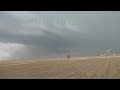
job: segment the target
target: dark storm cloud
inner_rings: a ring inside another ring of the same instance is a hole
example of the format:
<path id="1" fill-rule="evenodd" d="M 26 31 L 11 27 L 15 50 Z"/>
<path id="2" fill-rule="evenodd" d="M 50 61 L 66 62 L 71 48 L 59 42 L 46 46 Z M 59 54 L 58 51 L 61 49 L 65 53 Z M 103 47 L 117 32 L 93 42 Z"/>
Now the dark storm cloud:
<path id="1" fill-rule="evenodd" d="M 0 38 L 1 42 L 5 42 L 3 43 L 7 42 L 18 43 L 28 45 L 32 45 L 36 47 L 43 47 L 48 49 L 49 50 L 51 51 L 49 52 L 57 52 L 55 53 L 63 52 L 67 52 L 66 48 L 67 50 L 67 48 L 69 49 L 73 47 L 75 47 L 81 45 L 82 48 L 83 44 L 81 44 L 85 41 L 82 42 L 82 37 L 81 37 L 82 35 L 78 37 L 79 34 L 73 32 L 69 32 L 69 31 L 64 32 L 65 35 L 61 36 L 61 35 L 55 33 L 48 30 L 44 30 L 43 32 L 45 33 L 45 36 L 39 36 L 35 35 L 34 37 L 34 35 L 32 36 L 22 35 L 18 33 L 9 32 L 9 33 L 4 30 L 5 31 L 1 31 L 0 36 Z M 80 41 L 76 41 L 76 38 L 79 38 Z M 74 35 L 74 38 L 70 36 Z M 82 43 L 78 43 L 81 41 Z M 62 50 L 62 51 L 59 50 L 63 49 Z"/>
<path id="2" fill-rule="evenodd" d="M 16 52 L 12 55 L 20 58 L 29 57 L 37 57 L 47 55 L 58 54 L 64 54 L 69 53 L 78 55 L 82 54 L 86 55 L 90 55 L 98 53 L 108 48 L 118 51 L 120 50 L 119 48 L 120 44 L 119 40 L 120 36 L 119 37 L 120 29 L 120 12 L 69 12 L 56 12 L 58 11 L 50 12 L 14 12 L 5 12 L 1 11 L 0 14 L 0 42 L 3 43 L 16 43 L 25 45 L 26 47 L 27 48 L 22 51 L 18 52 Z"/>

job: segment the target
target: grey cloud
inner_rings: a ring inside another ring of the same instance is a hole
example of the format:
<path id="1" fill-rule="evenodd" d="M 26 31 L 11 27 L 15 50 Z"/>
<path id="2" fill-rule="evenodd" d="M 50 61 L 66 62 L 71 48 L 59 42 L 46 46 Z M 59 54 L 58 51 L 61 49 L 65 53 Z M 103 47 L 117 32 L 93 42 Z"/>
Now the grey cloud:
<path id="1" fill-rule="evenodd" d="M 20 58 L 35 57 L 37 57 L 47 55 L 54 55 L 52 54 L 58 55 L 63 54 L 70 53 L 74 55 L 89 55 L 98 53 L 102 52 L 107 48 L 111 48 L 116 51 L 119 51 L 120 42 L 119 41 L 120 35 L 119 37 L 120 29 L 120 12 L 69 12 L 44 12 L 40 11 L 42 12 L 27 12 L 22 15 L 22 11 L 19 16 L 15 15 L 17 12 L 12 13 L 8 12 L 0 12 L 0 42 L 8 43 L 6 42 L 14 43 L 18 43 L 28 46 L 23 51 L 17 52 L 12 55 Z M 48 23 L 42 23 L 41 24 L 42 20 L 48 21 Z M 29 17 L 25 19 L 24 14 Z M 61 24 L 62 20 L 67 22 L 62 23 Z"/>

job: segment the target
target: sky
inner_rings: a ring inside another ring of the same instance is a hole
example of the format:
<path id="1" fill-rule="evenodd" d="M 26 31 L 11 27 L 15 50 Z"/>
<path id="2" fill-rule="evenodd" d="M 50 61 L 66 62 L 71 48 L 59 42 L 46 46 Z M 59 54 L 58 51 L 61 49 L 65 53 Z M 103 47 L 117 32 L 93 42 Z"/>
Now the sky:
<path id="1" fill-rule="evenodd" d="M 75 56 L 94 55 L 103 54 L 106 49 L 111 48 L 113 52 L 118 53 L 120 52 L 120 21 L 120 12 L 118 11 L 0 11 L 0 60 L 13 60 L 32 59 L 36 58 L 55 57 L 65 57 L 66 54 L 70 54 L 71 56 Z"/>

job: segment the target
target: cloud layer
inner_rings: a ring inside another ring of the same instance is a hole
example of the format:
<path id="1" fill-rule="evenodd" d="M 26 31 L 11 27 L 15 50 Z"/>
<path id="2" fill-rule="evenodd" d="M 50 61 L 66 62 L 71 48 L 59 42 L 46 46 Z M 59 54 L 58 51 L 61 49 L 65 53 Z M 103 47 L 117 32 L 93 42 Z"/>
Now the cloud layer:
<path id="1" fill-rule="evenodd" d="M 48 56 L 50 57 L 55 56 L 63 56 L 69 53 L 72 55 L 93 55 L 101 53 L 108 48 L 110 48 L 118 53 L 120 44 L 119 40 L 120 36 L 119 37 L 120 29 L 120 12 L 111 12 L 100 12 L 95 11 L 93 12 L 91 11 L 87 12 L 77 11 L 79 12 L 73 11 L 68 12 L 60 11 L 30 11 L 1 11 L 0 14 L 0 55 L 1 53 L 0 58 L 3 59 L 21 59 L 38 58 Z"/>

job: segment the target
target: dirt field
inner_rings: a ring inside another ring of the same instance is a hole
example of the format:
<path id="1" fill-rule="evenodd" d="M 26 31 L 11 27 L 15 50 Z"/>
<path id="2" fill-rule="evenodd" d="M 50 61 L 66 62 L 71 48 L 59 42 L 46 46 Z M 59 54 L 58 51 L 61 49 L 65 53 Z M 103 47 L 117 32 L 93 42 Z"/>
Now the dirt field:
<path id="1" fill-rule="evenodd" d="M 78 59 L 62 60 L 41 60 L 43 61 L 38 60 L 22 61 L 0 61 L 0 79 L 120 79 L 120 57 L 109 57 L 105 58 L 86 58 L 82 59 L 76 58 Z"/>

